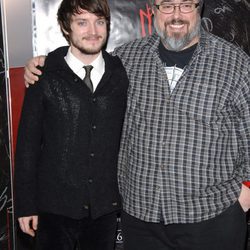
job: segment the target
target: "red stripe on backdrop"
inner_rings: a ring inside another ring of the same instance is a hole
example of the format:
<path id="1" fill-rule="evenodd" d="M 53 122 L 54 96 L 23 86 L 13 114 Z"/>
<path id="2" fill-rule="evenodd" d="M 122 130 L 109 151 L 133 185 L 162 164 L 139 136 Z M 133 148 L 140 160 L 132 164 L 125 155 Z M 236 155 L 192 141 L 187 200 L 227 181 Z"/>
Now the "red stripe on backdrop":
<path id="1" fill-rule="evenodd" d="M 246 181 L 245 183 L 244 181 L 244 185 L 245 185 L 250 188 L 250 181 Z"/>
<path id="2" fill-rule="evenodd" d="M 20 68 L 11 68 L 10 71 L 10 84 L 11 98 L 12 116 L 13 142 L 13 148 L 14 152 L 12 153 L 15 153 L 16 144 L 18 128 L 20 118 L 21 114 L 22 106 L 25 93 L 24 76 L 23 78 L 24 72 L 24 68 L 22 67 L 18 67 Z"/>

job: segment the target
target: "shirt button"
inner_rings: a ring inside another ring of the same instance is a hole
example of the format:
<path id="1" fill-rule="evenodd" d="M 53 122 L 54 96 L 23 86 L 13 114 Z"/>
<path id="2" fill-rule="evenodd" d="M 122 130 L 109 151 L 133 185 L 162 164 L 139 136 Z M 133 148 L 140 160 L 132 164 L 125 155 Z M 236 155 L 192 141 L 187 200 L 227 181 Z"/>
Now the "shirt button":
<path id="1" fill-rule="evenodd" d="M 94 104 L 96 102 L 96 98 L 94 98 L 92 100 Z"/>
<path id="2" fill-rule="evenodd" d="M 83 208 L 87 210 L 89 209 L 89 206 L 88 205 L 84 205 Z"/>
<path id="3" fill-rule="evenodd" d="M 96 126 L 94 124 L 92 127 L 93 130 L 96 130 Z"/>
<path id="4" fill-rule="evenodd" d="M 78 78 L 74 78 L 74 82 L 78 82 Z"/>
<path id="5" fill-rule="evenodd" d="M 96 155 L 93 153 L 90 154 L 91 158 L 92 158 Z"/>
<path id="6" fill-rule="evenodd" d="M 91 185 L 93 183 L 93 179 L 89 178 L 91 179 L 88 179 L 88 181 Z"/>
<path id="7" fill-rule="evenodd" d="M 166 99 L 166 104 L 169 105 L 170 103 L 170 99 Z"/>
<path id="8" fill-rule="evenodd" d="M 162 168 L 160 169 L 164 169 L 164 165 L 159 166 Z"/>

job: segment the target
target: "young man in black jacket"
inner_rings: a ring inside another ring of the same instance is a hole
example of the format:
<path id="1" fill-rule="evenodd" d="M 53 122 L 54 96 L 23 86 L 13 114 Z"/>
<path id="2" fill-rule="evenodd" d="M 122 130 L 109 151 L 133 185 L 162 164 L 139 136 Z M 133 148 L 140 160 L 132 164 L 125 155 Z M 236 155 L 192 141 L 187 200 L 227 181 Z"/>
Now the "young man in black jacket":
<path id="1" fill-rule="evenodd" d="M 78 241 L 81 249 L 110 250 L 114 248 L 117 212 L 121 209 L 121 202 L 117 182 L 117 160 L 121 132 L 126 104 L 126 97 L 128 81 L 124 67 L 118 57 L 111 56 L 103 50 L 108 35 L 110 22 L 110 11 L 106 0 L 63 0 L 58 11 L 58 21 L 62 31 L 70 46 L 57 49 L 49 54 L 43 69 L 43 74 L 38 83 L 28 89 L 25 97 L 19 130 L 16 157 L 15 182 L 15 211 L 22 231 L 32 236 L 37 235 L 37 249 L 52 250 L 58 249 L 73 250 Z"/>

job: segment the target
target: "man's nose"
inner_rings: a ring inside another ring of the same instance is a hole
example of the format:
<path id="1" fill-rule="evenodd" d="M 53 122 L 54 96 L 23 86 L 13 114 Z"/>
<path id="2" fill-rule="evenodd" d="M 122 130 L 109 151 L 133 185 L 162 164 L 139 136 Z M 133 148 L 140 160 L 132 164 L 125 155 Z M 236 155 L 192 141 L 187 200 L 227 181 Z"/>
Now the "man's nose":
<path id="1" fill-rule="evenodd" d="M 95 23 L 90 23 L 89 28 L 89 33 L 92 34 L 96 34 L 97 30 L 96 25 Z"/>
<path id="2" fill-rule="evenodd" d="M 181 6 L 177 5 L 175 6 L 174 7 L 173 16 L 175 17 L 179 17 L 181 12 L 180 11 L 180 7 Z"/>

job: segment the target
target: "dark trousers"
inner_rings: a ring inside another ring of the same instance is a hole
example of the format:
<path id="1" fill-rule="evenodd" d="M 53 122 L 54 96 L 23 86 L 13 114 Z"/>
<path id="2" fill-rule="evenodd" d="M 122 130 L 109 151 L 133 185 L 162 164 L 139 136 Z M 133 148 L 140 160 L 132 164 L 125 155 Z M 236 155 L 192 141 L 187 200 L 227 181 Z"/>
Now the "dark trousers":
<path id="1" fill-rule="evenodd" d="M 117 218 L 117 213 L 111 213 L 113 214 L 106 215 L 96 219 L 92 219 L 91 217 L 84 218 L 80 220 L 77 220 L 62 216 L 50 214 L 43 214 L 39 215 L 39 219 L 38 228 L 36 239 L 36 250 L 73 250 L 77 249 L 82 250 L 113 250 L 115 245 Z"/>
<path id="2" fill-rule="evenodd" d="M 150 223 L 139 220 L 123 212 L 122 217 L 122 227 L 124 239 L 124 250 L 244 250 L 245 248 L 247 226 L 246 215 L 237 201 L 235 204 L 216 217 L 199 223 L 183 224 L 176 224 L 166 225 L 159 223 Z"/>

